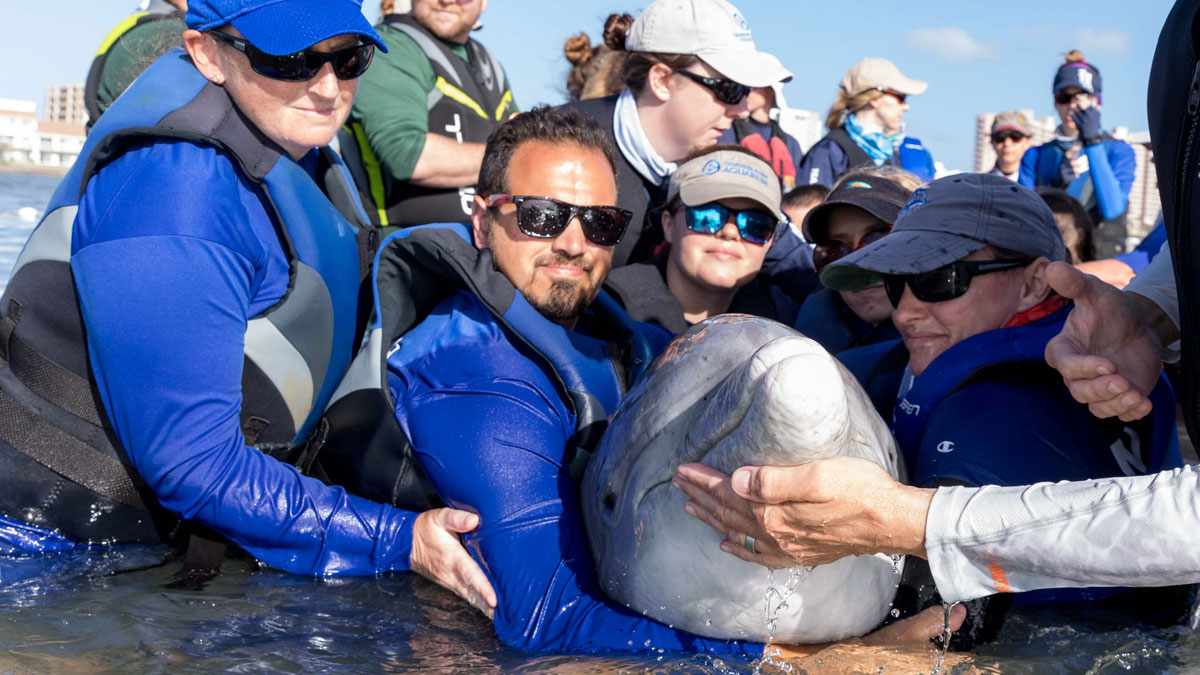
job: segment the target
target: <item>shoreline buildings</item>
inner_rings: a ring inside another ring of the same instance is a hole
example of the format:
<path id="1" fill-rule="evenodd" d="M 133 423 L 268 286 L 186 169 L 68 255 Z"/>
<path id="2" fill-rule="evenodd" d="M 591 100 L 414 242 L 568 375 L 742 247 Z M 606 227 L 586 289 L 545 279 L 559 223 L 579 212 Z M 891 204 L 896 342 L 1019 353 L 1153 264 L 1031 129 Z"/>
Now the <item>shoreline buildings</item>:
<path id="1" fill-rule="evenodd" d="M 86 112 L 83 105 L 82 85 L 47 87 L 45 100 L 46 120 L 38 120 L 35 102 L 0 98 L 0 164 L 63 168 L 71 166 L 81 152 L 86 136 Z"/>

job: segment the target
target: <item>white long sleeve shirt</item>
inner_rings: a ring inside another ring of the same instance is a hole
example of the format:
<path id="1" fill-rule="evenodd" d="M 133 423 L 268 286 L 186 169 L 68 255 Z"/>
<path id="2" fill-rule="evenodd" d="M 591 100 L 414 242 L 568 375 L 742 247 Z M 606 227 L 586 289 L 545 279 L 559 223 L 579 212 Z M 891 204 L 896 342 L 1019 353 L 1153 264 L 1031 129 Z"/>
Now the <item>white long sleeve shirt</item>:
<path id="1" fill-rule="evenodd" d="M 939 488 L 933 498 L 926 526 L 926 548 L 934 578 L 945 602 L 960 602 L 1000 592 L 1017 592 L 1056 587 L 1123 586 L 1159 586 L 1200 582 L 1200 467 L 1193 466 L 1153 475 L 1014 487 Z M 1127 288 L 1154 301 L 1178 326 L 1179 312 L 1170 255 L 1165 245 L 1146 268 Z M 1178 342 L 1167 349 L 1178 356 Z"/>

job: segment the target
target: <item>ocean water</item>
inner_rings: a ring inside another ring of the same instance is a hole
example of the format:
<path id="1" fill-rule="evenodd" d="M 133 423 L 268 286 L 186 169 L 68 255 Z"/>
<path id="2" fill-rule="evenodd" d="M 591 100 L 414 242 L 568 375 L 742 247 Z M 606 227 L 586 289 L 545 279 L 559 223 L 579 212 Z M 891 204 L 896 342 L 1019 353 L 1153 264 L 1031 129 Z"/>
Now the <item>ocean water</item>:
<path id="1" fill-rule="evenodd" d="M 414 575 L 398 574 L 367 578 L 325 580 L 287 575 L 244 559 L 226 561 L 222 574 L 198 591 L 173 588 L 169 579 L 180 567 L 164 547 L 120 547 L 25 558 L 0 558 L 0 674 L 123 672 L 127 673 L 400 673 L 750 673 L 752 663 L 656 652 L 652 645 L 639 654 L 614 656 L 536 655 L 507 648 L 496 639 L 490 621 L 451 594 Z M 1021 609 L 1012 613 L 996 642 L 947 661 L 945 673 L 1123 673 L 1200 672 L 1200 639 L 1181 626 L 1162 628 L 1130 622 L 1127 616 L 1091 609 L 1070 614 Z M 53 176 L 0 173 L 0 289 L 6 284 L 12 265 L 59 179 Z M 848 646 L 831 648 L 797 663 L 793 672 L 931 673 L 935 663 L 932 650 L 923 647 L 882 649 Z"/>
<path id="2" fill-rule="evenodd" d="M 50 175 L 0 172 L 0 293 L 6 285 L 17 256 L 42 213 L 60 179 L 60 176 Z"/>

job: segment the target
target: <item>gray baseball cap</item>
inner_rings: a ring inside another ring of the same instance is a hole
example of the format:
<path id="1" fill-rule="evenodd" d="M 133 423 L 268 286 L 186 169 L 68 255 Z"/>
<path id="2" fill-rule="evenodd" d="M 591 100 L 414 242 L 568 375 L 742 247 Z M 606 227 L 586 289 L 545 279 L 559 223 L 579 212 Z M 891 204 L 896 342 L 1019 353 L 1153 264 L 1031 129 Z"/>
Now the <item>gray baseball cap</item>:
<path id="1" fill-rule="evenodd" d="M 769 164 L 757 156 L 738 150 L 717 150 L 686 161 L 680 165 L 671 177 L 668 192 L 668 202 L 678 195 L 685 205 L 697 206 L 722 199 L 743 197 L 756 201 L 782 222 L 786 219 L 781 210 L 782 194 L 779 180 Z"/>
<path id="2" fill-rule="evenodd" d="M 1036 193 L 1001 176 L 985 174 L 958 174 L 936 180 L 916 190 L 900 213 L 889 235 L 828 265 L 821 273 L 822 284 L 834 290 L 855 290 L 877 282 L 879 274 L 911 274 L 933 270 L 961 259 L 990 244 L 1035 258 L 1044 257 L 1051 261 L 1066 261 L 1067 255 L 1061 233 L 1051 211 Z"/>

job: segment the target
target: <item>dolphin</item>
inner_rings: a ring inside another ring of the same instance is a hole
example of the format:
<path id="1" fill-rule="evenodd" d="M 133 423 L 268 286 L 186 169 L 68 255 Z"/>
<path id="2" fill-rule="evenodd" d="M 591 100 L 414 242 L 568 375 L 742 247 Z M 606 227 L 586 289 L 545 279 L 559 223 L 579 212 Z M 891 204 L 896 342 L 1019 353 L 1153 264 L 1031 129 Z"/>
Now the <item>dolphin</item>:
<path id="1" fill-rule="evenodd" d="M 584 517 L 600 585 L 610 597 L 658 621 L 705 637 L 765 641 L 771 637 L 766 612 L 769 571 L 719 551 L 720 534 L 684 512 L 685 495 L 670 485 L 678 465 L 698 461 L 728 474 L 742 465 L 794 465 L 818 459 L 852 455 L 874 461 L 899 481 L 903 473 L 894 438 L 853 376 L 819 344 L 774 321 L 742 315 L 721 315 L 696 325 L 667 346 L 621 403 L 586 470 L 581 487 Z M 886 617 L 900 577 L 896 562 L 884 555 L 847 557 L 801 574 L 792 595 L 779 615 L 774 640 L 794 644 L 832 641 L 869 632 Z"/>

